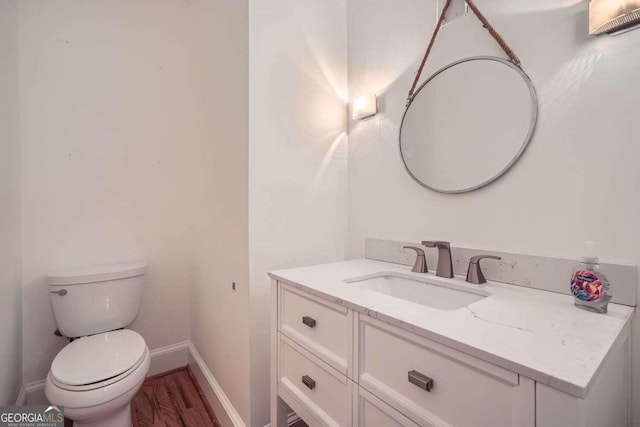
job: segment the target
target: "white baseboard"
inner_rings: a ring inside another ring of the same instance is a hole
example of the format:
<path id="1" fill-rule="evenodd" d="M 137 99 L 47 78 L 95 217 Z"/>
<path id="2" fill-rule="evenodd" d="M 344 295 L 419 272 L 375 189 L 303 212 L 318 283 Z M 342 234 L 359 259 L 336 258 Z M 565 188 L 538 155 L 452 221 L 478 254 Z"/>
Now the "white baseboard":
<path id="1" fill-rule="evenodd" d="M 179 343 L 173 344 L 155 349 L 150 352 L 151 359 L 150 368 L 147 377 L 188 365 L 190 341 L 184 341 Z M 44 392 L 46 380 L 40 380 L 26 385 L 22 388 L 17 400 L 16 405 L 49 405 Z"/>
<path id="2" fill-rule="evenodd" d="M 246 425 L 222 389 L 195 347 L 191 343 L 189 347 L 189 366 L 202 390 L 205 396 L 222 427 L 246 427 Z"/>
<path id="3" fill-rule="evenodd" d="M 46 380 L 41 380 L 24 385 L 25 395 L 24 404 L 29 405 L 48 405 L 48 402 L 44 393 L 44 391 Z"/>
<path id="4" fill-rule="evenodd" d="M 26 400 L 27 398 L 25 388 L 24 386 L 21 386 L 19 392 L 19 393 L 16 399 L 15 406 L 21 406 L 26 404 Z"/>
<path id="5" fill-rule="evenodd" d="M 184 341 L 182 342 L 166 346 L 150 351 L 151 359 L 151 364 L 147 376 L 152 376 L 188 365 L 188 358 L 190 341 Z"/>

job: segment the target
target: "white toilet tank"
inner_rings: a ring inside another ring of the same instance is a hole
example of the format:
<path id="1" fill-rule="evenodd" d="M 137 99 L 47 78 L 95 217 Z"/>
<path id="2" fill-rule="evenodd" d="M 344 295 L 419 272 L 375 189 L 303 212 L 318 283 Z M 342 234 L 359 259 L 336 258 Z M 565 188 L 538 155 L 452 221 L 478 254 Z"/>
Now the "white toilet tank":
<path id="1" fill-rule="evenodd" d="M 141 301 L 144 274 L 146 273 L 146 263 L 129 263 L 124 264 L 105 265 L 59 270 L 48 273 L 46 280 L 58 329 L 64 335 L 68 337 L 77 337 L 95 334 L 125 327 L 131 324 L 137 315 Z"/>

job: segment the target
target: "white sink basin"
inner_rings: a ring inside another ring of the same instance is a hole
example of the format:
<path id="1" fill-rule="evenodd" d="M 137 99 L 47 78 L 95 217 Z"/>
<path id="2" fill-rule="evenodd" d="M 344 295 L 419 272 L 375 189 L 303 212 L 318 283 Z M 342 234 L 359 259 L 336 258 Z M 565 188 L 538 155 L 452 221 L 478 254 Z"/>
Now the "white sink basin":
<path id="1" fill-rule="evenodd" d="M 350 286 L 358 287 L 434 308 L 444 310 L 456 310 L 474 303 L 492 294 L 480 288 L 474 289 L 469 285 L 457 284 L 454 279 L 446 279 L 442 280 L 431 277 L 419 278 L 412 275 L 395 272 L 383 272 L 345 280 Z"/>

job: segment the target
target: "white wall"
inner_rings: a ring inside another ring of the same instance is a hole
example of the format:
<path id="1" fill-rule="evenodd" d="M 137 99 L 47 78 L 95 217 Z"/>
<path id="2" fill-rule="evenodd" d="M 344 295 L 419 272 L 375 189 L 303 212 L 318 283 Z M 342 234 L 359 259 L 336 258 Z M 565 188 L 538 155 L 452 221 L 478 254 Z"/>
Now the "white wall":
<path id="1" fill-rule="evenodd" d="M 134 328 L 143 333 L 151 349 L 190 337 L 246 424 L 259 427 L 268 421 L 268 270 L 337 260 L 362 255 L 365 236 L 404 240 L 439 237 L 466 246 L 544 255 L 577 256 L 583 239 L 599 240 L 604 260 L 640 263 L 640 237 L 635 220 L 640 212 L 640 201 L 634 194 L 640 183 L 633 123 L 640 106 L 638 78 L 640 30 L 617 37 L 588 38 L 585 1 L 478 1 L 519 55 L 540 94 L 540 122 L 533 143 L 518 165 L 496 184 L 475 193 L 453 196 L 434 194 L 415 184 L 403 169 L 397 150 L 398 127 L 410 82 L 435 21 L 435 0 L 336 0 L 303 4 L 291 0 L 259 1 L 153 0 L 94 2 L 24 0 L 16 4 L 3 0 L 0 18 L 0 51 L 10 53 L 0 61 L 0 94 L 1 139 L 15 143 L 0 146 L 1 250 L 8 266 L 19 266 L 19 148 L 12 124 L 16 124 L 16 84 L 15 16 L 19 12 L 20 128 L 22 143 L 23 215 L 24 383 L 43 379 L 55 354 L 66 342 L 52 335 L 55 326 L 43 280 L 48 268 L 143 258 L 151 266 L 143 306 Z M 452 23 L 443 33 L 425 74 L 455 58 L 477 53 L 500 53 L 472 16 Z M 348 157 L 345 134 L 347 87 L 351 96 L 371 92 L 379 93 L 381 113 L 371 121 L 351 123 Z M 7 268 L 0 277 L 19 301 L 19 268 Z M 18 344 L 8 358 L 0 357 L 0 369 L 16 368 Z M 19 337 L 15 310 L 0 310 L 13 321 L 6 336 Z M 16 391 L 16 380 L 6 391 L 8 402 Z M 640 395 L 638 372 L 634 390 Z"/>
<path id="2" fill-rule="evenodd" d="M 266 273 L 271 270 L 333 261 L 343 259 L 346 235 L 347 203 L 347 140 L 346 136 L 347 62 L 346 0 L 303 2 L 292 0 L 250 1 L 250 57 L 249 240 L 251 295 L 251 426 L 263 426 L 269 422 L 269 280 Z"/>
<path id="3" fill-rule="evenodd" d="M 142 307 L 133 328 L 144 336 L 150 349 L 189 339 L 189 286 L 192 255 L 192 220 L 197 193 L 192 192 L 196 177 L 192 165 L 199 157 L 195 96 L 199 88 L 193 86 L 189 46 L 190 17 L 188 3 L 173 0 L 51 1 L 19 1 L 20 35 L 20 107 L 23 179 L 23 212 L 24 384 L 44 379 L 56 353 L 67 341 L 53 335 L 55 326 L 44 278 L 47 271 L 55 267 L 136 260 L 147 261 L 149 268 Z"/>
<path id="4" fill-rule="evenodd" d="M 2 293 L 0 300 L 0 373 L 0 405 L 14 405 L 21 383 L 21 350 L 22 346 L 21 293 L 20 192 L 20 150 L 18 134 L 18 25 L 17 2 L 13 0 L 0 0 L 0 289 Z"/>
<path id="5" fill-rule="evenodd" d="M 461 246 L 552 256 L 578 257 L 583 241 L 589 239 L 599 242 L 601 258 L 610 261 L 640 264 L 640 236 L 637 219 L 640 214 L 640 198 L 636 197 L 640 182 L 640 147 L 637 143 L 637 121 L 640 108 L 640 83 L 638 79 L 640 30 L 619 36 L 591 38 L 587 34 L 587 3 L 574 0 L 532 2 L 528 0 L 508 1 L 478 0 L 478 5 L 516 51 L 537 89 L 540 100 L 540 114 L 537 131 L 529 148 L 515 168 L 497 182 L 482 190 L 464 195 L 441 195 L 424 189 L 410 179 L 402 166 L 397 146 L 399 125 L 411 80 L 435 23 L 435 2 L 419 0 L 386 1 L 350 0 L 349 5 L 349 89 L 352 95 L 374 91 L 380 95 L 381 112 L 373 121 L 353 123 L 350 131 L 349 180 L 349 257 L 362 256 L 365 236 L 398 240 L 445 239 Z M 453 59 L 474 54 L 500 54 L 498 48 L 472 15 L 447 25 L 423 76 Z M 636 321 L 634 332 L 634 367 L 640 366 L 640 324 Z M 640 371 L 634 369 L 634 403 L 640 398 Z M 640 406 L 634 405 L 636 425 L 640 425 Z M 631 284 L 612 284 L 614 293 L 616 286 L 638 286 Z"/>
<path id="6" fill-rule="evenodd" d="M 195 243 L 191 308 L 191 338 L 197 349 L 236 410 L 248 426 L 250 421 L 249 322 L 248 205 L 248 2 L 236 0 L 195 0 L 190 2 L 192 13 L 191 33 L 193 48 L 193 63 L 197 71 L 192 84 L 198 88 L 198 111 L 194 118 L 202 131 L 198 151 L 199 162 L 193 164 L 197 174 L 196 192 L 199 196 L 195 220 Z M 232 282 L 236 282 L 236 290 L 232 290 Z"/>

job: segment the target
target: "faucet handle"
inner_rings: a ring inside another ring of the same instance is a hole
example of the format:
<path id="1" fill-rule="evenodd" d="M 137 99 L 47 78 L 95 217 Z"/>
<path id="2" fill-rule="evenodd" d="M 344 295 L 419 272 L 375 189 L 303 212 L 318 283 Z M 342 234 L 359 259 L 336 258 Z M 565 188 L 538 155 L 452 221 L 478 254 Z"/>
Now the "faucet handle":
<path id="1" fill-rule="evenodd" d="M 427 273 L 428 269 L 424 250 L 422 248 L 414 246 L 403 246 L 404 249 L 413 249 L 416 253 L 416 258 L 415 262 L 411 271 L 421 273 Z"/>
<path id="2" fill-rule="evenodd" d="M 481 284 L 486 283 L 486 279 L 483 274 L 480 265 L 480 259 L 492 259 L 501 260 L 501 257 L 490 255 L 479 255 L 471 257 L 467 273 L 466 281 L 470 283 L 477 284 Z"/>
<path id="3" fill-rule="evenodd" d="M 423 241 L 420 243 L 426 247 L 435 248 L 439 248 L 441 247 L 450 249 L 450 242 L 444 241 Z"/>
<path id="4" fill-rule="evenodd" d="M 501 257 L 497 256 L 489 255 L 479 255 L 471 257 L 470 262 L 471 263 L 477 264 L 482 259 L 490 259 L 501 260 Z"/>

